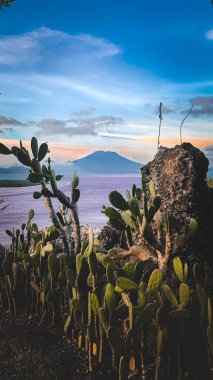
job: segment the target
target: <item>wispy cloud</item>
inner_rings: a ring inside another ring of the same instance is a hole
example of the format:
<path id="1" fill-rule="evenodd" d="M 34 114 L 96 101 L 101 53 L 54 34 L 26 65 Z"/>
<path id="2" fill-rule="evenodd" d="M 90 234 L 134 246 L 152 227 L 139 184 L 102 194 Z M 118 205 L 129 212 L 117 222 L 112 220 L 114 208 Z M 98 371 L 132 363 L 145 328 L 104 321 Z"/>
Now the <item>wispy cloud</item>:
<path id="1" fill-rule="evenodd" d="M 8 118 L 4 116 L 0 115 L 0 125 L 3 127 L 7 126 L 11 126 L 16 127 L 25 126 L 26 124 L 19 121 L 11 117 L 12 118 Z"/>
<path id="2" fill-rule="evenodd" d="M 68 64 L 71 57 L 76 56 L 76 53 L 84 56 L 89 56 L 89 59 L 100 59 L 120 54 L 121 51 L 119 47 L 103 39 L 92 36 L 88 34 L 71 35 L 62 31 L 48 29 L 48 28 L 43 27 L 31 32 L 21 35 L 7 36 L 0 39 L 0 65 L 11 66 L 21 65 L 23 69 L 23 64 L 29 68 L 33 69 L 34 65 L 42 64 L 47 64 L 45 57 L 51 56 L 51 62 L 55 64 L 60 62 L 61 56 L 64 64 L 66 59 Z"/>
<path id="3" fill-rule="evenodd" d="M 40 129 L 38 135 L 50 136 L 51 135 L 64 135 L 70 137 L 76 135 L 89 135 L 93 136 L 97 135 L 99 130 L 107 129 L 116 125 L 124 125 L 124 122 L 122 118 L 106 115 L 90 118 L 74 118 L 67 120 L 48 119 L 44 119 L 37 123 L 37 125 Z"/>
<path id="4" fill-rule="evenodd" d="M 192 111 L 192 115 L 195 116 L 209 116 L 213 115 L 213 96 L 196 96 L 198 97 L 191 98 L 191 103 L 192 103 L 194 107 Z M 184 111 L 180 112 L 182 113 L 186 113 L 188 111 L 186 110 Z"/>
<path id="5" fill-rule="evenodd" d="M 93 117 L 89 116 L 93 111 L 93 108 L 77 112 L 72 114 L 72 117 L 68 119 L 44 118 L 39 121 L 29 121 L 25 123 L 13 118 L 8 118 L 4 116 L 0 116 L 0 125 L 2 128 L 1 132 L 5 134 L 5 131 L 13 131 L 13 127 L 33 127 L 34 130 L 36 130 L 36 135 L 49 137 L 50 136 L 63 135 L 68 137 L 75 136 L 82 136 L 86 135 L 95 136 L 101 131 L 106 131 L 110 132 L 114 126 L 124 126 L 125 122 L 121 117 L 116 117 L 109 115 L 102 115 Z"/>

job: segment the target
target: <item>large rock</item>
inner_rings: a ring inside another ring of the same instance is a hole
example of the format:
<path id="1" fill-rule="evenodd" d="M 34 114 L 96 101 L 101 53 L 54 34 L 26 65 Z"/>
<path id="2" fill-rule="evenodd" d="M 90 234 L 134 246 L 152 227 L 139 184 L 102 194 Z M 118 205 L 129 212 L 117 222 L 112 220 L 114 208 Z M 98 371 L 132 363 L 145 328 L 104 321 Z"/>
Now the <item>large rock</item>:
<path id="1" fill-rule="evenodd" d="M 189 143 L 183 143 L 182 146 L 178 145 L 173 148 L 160 147 L 153 161 L 150 162 L 141 169 L 147 178 L 153 180 L 155 184 L 157 192 L 162 197 L 162 208 L 170 212 L 171 218 L 171 228 L 173 239 L 173 248 L 172 250 L 174 254 L 185 253 L 192 253 L 197 256 L 206 255 L 209 253 L 209 211 L 210 205 L 209 196 L 209 192 L 206 180 L 206 176 L 208 168 L 208 160 L 200 150 Z M 186 227 L 189 222 L 190 218 L 195 218 L 198 222 L 199 227 L 195 236 L 192 241 L 186 241 Z"/>

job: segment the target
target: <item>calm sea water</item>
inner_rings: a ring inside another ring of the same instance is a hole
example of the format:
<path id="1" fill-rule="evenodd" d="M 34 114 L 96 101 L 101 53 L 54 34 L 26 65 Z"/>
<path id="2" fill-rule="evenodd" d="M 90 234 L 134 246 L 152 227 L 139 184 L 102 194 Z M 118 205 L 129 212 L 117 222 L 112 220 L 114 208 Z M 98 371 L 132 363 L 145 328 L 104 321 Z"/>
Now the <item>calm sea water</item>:
<path id="1" fill-rule="evenodd" d="M 81 196 L 79 202 L 79 210 L 80 222 L 82 225 L 87 224 L 91 225 L 97 228 L 101 228 L 107 221 L 107 219 L 101 211 L 103 205 L 109 205 L 108 194 L 113 190 L 117 190 L 124 195 L 127 188 L 130 190 L 133 184 L 140 185 L 140 176 L 103 176 L 82 177 L 81 175 L 79 186 L 81 192 Z M 34 187 L 16 188 L 0 188 L 0 198 L 4 199 L 5 203 L 0 205 L 1 208 L 8 203 L 8 207 L 0 213 L 0 244 L 5 245 L 10 243 L 10 238 L 5 234 L 5 229 L 18 228 L 27 220 L 29 209 L 33 208 L 35 212 L 34 222 L 38 224 L 39 228 L 43 228 L 52 224 L 51 223 L 42 198 L 38 200 L 34 200 L 33 195 L 33 191 L 39 191 L 40 187 L 38 186 L 32 186 Z M 59 188 L 69 196 L 70 190 L 70 183 L 67 179 L 59 182 Z M 57 201 L 53 198 L 53 202 L 57 209 L 59 205 Z"/>

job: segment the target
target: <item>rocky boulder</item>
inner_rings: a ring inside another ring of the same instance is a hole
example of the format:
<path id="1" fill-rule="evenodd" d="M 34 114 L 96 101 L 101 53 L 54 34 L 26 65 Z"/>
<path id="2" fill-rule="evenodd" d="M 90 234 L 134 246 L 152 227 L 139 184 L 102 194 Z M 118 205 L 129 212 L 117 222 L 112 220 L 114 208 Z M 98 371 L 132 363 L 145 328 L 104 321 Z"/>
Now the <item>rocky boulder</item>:
<path id="1" fill-rule="evenodd" d="M 173 246 L 173 254 L 188 253 L 192 253 L 197 256 L 205 256 L 206 258 L 209 253 L 209 248 L 211 231 L 209 229 L 209 211 L 210 207 L 209 190 L 207 185 L 206 178 L 209 163 L 203 152 L 193 146 L 189 143 L 184 143 L 173 148 L 161 147 L 152 161 L 150 162 L 141 169 L 149 181 L 153 180 L 155 184 L 157 193 L 161 196 L 162 202 L 162 209 L 167 210 L 170 214 L 171 230 Z M 186 240 L 186 229 L 191 217 L 198 221 L 198 229 L 195 236 L 191 241 Z"/>

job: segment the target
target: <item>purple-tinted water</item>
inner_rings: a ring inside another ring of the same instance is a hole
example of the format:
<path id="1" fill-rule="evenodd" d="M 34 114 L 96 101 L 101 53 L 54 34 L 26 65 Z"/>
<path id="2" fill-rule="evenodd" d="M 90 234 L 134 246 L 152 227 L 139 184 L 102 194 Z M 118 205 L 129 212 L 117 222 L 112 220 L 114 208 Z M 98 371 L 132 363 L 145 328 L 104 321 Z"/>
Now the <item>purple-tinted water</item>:
<path id="1" fill-rule="evenodd" d="M 103 205 L 109 205 L 108 194 L 113 190 L 117 190 L 125 195 L 126 188 L 130 190 L 133 184 L 140 185 L 140 176 L 111 176 L 97 177 L 93 176 L 91 177 L 80 177 L 79 187 L 81 192 L 81 196 L 79 202 L 79 213 L 81 225 L 88 224 L 98 228 L 100 228 L 106 223 L 107 219 L 101 212 Z M 7 208 L 0 213 L 0 243 L 3 245 L 10 244 L 10 238 L 5 234 L 5 229 L 20 228 L 22 223 L 26 222 L 29 210 L 33 208 L 35 212 L 34 222 L 38 224 L 39 228 L 43 228 L 52 224 L 51 223 L 42 198 L 38 200 L 34 200 L 33 195 L 33 191 L 39 191 L 40 186 L 32 186 L 34 187 L 16 188 L 0 188 L 0 198 L 4 198 L 9 205 Z M 69 196 L 70 182 L 65 180 L 60 182 L 60 188 Z M 53 200 L 54 206 L 59 207 L 57 201 Z"/>

